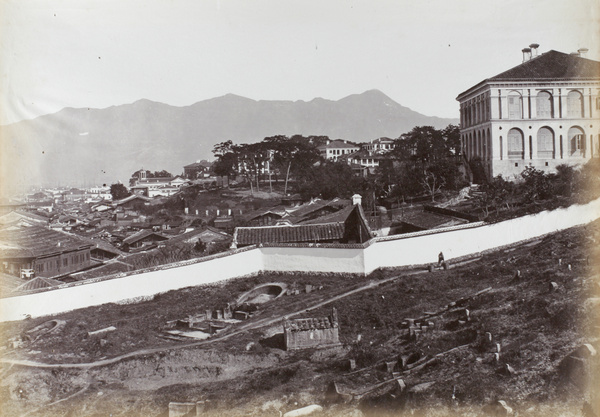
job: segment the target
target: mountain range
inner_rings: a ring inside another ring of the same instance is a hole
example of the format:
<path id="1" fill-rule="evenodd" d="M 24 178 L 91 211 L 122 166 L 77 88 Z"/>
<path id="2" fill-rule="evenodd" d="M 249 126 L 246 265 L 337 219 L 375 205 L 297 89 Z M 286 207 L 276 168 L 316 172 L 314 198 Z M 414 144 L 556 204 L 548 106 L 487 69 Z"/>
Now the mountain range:
<path id="1" fill-rule="evenodd" d="M 442 128 L 459 120 L 426 116 L 401 105 L 378 90 L 370 90 L 360 94 L 354 94 L 336 101 L 317 98 L 310 101 L 258 101 L 231 94 L 198 102 L 182 108 L 144 99 L 132 103 L 102 109 L 84 108 L 64 108 L 58 112 L 0 127 L 3 189 L 20 188 L 31 185 L 89 186 L 128 180 L 132 173 L 143 167 L 154 171 L 165 169 L 174 174 L 182 173 L 183 166 L 200 159 L 213 159 L 212 150 L 215 144 L 228 140 L 238 143 L 256 142 L 273 135 L 324 135 L 359 142 L 366 142 L 383 136 L 395 138 L 417 126 L 426 125 Z"/>

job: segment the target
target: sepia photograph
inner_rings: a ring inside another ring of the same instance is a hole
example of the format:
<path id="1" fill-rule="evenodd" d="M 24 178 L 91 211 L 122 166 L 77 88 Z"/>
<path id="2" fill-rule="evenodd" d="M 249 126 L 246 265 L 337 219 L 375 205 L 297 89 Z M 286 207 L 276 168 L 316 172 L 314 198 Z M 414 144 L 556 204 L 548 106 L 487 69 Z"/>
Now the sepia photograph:
<path id="1" fill-rule="evenodd" d="M 594 0 L 143 0 L 0 0 L 0 416 L 13 417 L 340 417 L 445 416 L 600 417 L 600 3 Z"/>

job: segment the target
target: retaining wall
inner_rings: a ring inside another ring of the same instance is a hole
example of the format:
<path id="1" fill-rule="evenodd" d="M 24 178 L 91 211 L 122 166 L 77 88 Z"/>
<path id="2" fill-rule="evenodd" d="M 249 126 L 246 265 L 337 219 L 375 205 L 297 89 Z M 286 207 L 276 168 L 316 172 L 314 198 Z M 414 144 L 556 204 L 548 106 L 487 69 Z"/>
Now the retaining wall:
<path id="1" fill-rule="evenodd" d="M 591 222 L 600 216 L 600 198 L 586 205 L 576 205 L 563 209 L 540 213 L 493 224 L 475 223 L 397 236 L 375 238 L 363 245 L 295 245 L 267 246 L 242 250 L 205 260 L 179 263 L 147 271 L 135 271 L 120 277 L 63 285 L 56 289 L 0 299 L 0 321 L 20 320 L 27 316 L 35 317 L 55 314 L 80 308 L 152 296 L 167 291 L 210 283 L 257 273 L 261 271 L 345 273 L 367 274 L 381 267 L 395 267 L 437 262 L 438 252 L 443 251 L 446 260 L 476 253 Z"/>

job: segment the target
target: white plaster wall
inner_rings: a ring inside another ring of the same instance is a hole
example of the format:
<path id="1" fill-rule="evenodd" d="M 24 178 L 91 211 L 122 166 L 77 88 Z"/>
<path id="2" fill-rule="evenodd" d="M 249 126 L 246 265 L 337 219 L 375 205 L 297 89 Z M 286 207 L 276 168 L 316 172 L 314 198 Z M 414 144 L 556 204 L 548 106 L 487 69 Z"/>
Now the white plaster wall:
<path id="1" fill-rule="evenodd" d="M 352 273 L 364 274 L 365 269 L 364 260 L 364 249 L 360 248 L 334 248 L 312 247 L 264 247 L 260 249 L 263 255 L 263 263 L 265 270 L 273 271 L 292 272 L 290 271 L 313 272 Z"/>
<path id="2" fill-rule="evenodd" d="M 150 296 L 172 290 L 204 284 L 208 284 L 258 272 L 263 269 L 262 256 L 259 250 L 255 249 L 193 264 L 131 275 L 125 277 L 78 285 L 49 291 L 14 297 L 5 298 L 0 300 L 0 321 L 10 321 L 23 319 L 27 315 L 37 317 L 54 314 L 81 308 L 126 300 L 139 297 Z"/>
<path id="3" fill-rule="evenodd" d="M 365 249 L 365 273 L 369 273 L 380 267 L 390 267 L 437 262 L 439 252 L 442 251 L 446 260 L 479 252 L 576 226 L 588 223 L 600 217 L 600 198 L 586 205 L 574 205 L 567 208 L 543 212 L 494 224 L 436 233 L 420 236 L 403 238 L 395 240 L 380 240 Z"/>

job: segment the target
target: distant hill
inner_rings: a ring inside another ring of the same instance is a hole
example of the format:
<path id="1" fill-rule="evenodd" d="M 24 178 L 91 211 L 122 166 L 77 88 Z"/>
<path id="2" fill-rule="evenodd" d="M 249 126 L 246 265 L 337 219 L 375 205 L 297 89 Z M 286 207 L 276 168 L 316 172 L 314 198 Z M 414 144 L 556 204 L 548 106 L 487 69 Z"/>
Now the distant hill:
<path id="1" fill-rule="evenodd" d="M 459 120 L 425 116 L 395 102 L 380 91 L 372 90 L 335 101 L 318 98 L 308 101 L 257 101 L 231 94 L 203 101 L 184 107 L 177 107 L 143 99 L 133 103 L 101 109 L 67 108 L 55 113 L 1 127 L 2 176 L 5 187 L 32 184 L 77 186 L 127 181 L 131 173 L 143 167 L 152 170 L 166 169 L 174 174 L 182 173 L 183 166 L 200 159 L 212 159 L 212 148 L 217 143 L 228 140 L 238 143 L 256 142 L 273 135 L 326 135 L 333 139 L 340 138 L 360 142 L 364 142 L 383 136 L 395 138 L 419 125 L 429 125 L 442 128 Z"/>

